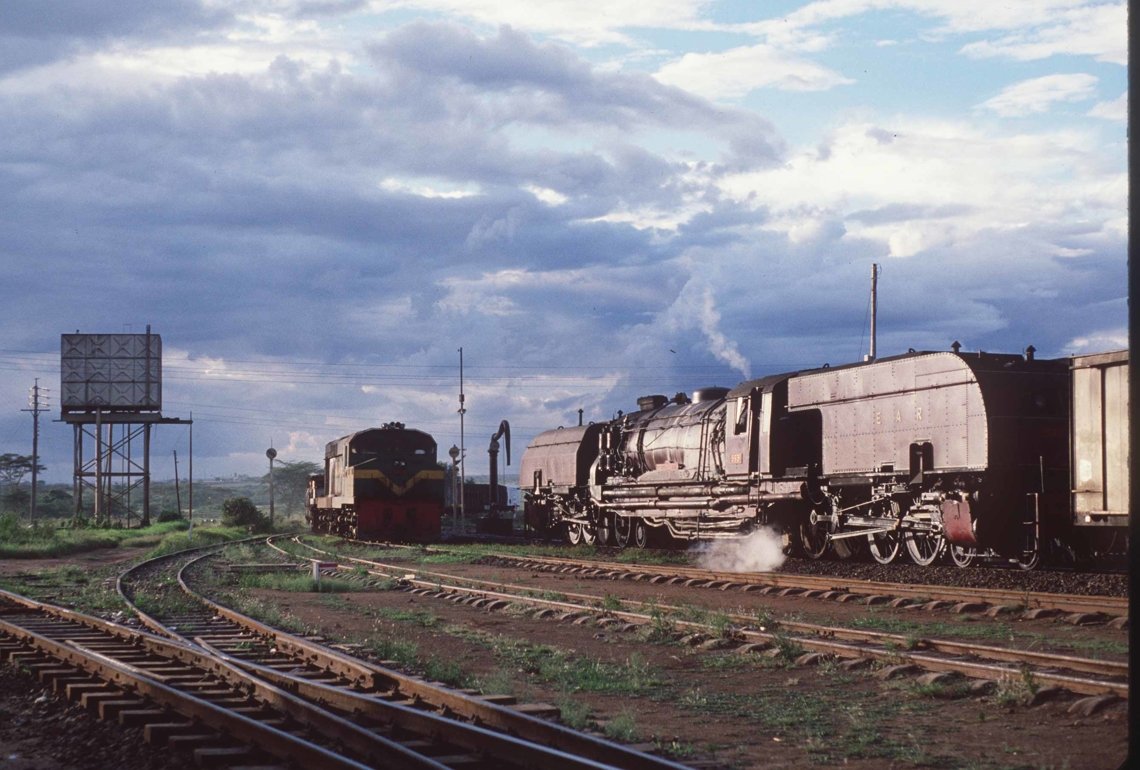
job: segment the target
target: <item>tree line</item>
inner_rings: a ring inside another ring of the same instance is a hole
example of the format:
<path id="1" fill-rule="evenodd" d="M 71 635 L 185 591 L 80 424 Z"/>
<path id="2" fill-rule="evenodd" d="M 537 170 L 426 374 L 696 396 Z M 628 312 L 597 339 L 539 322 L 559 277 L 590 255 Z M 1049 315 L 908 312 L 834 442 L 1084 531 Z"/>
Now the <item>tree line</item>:
<path id="1" fill-rule="evenodd" d="M 269 473 L 261 476 L 222 481 L 196 480 L 194 486 L 194 515 L 221 515 L 226 501 L 234 497 L 248 498 L 268 510 L 269 498 Z M 303 515 L 306 503 L 308 477 L 322 469 L 315 462 L 276 462 L 273 474 L 274 508 L 278 517 L 285 518 Z M 27 480 L 31 473 L 33 462 L 30 456 L 7 453 L 0 456 L 0 513 L 26 518 L 31 514 L 31 488 Z M 160 521 L 186 517 L 189 505 L 189 490 L 185 479 L 179 482 L 171 481 L 151 482 L 151 514 Z M 41 484 L 37 491 L 36 510 L 39 519 L 76 519 L 73 484 Z M 129 511 L 121 504 L 112 505 L 110 520 L 119 526 L 139 524 L 141 520 L 142 500 L 140 491 L 133 496 Z M 84 509 L 77 514 L 79 519 L 89 519 L 93 512 L 94 491 L 88 488 L 84 493 Z M 41 473 L 47 468 L 38 464 L 37 472 Z"/>

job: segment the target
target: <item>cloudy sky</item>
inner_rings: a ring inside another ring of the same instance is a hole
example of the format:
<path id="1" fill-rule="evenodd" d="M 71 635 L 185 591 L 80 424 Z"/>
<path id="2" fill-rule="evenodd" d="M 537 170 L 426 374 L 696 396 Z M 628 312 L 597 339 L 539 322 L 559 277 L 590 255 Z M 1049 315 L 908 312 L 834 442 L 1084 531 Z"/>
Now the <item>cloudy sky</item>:
<path id="1" fill-rule="evenodd" d="M 485 473 L 489 439 L 504 418 L 512 425 L 512 474 L 528 440 L 541 430 L 634 409 L 637 395 L 733 384 L 765 373 L 856 361 L 868 350 L 870 266 L 880 264 L 879 355 L 962 346 L 1014 353 L 1033 343 L 1042 357 L 1114 349 L 1127 345 L 1127 19 L 1125 3 L 1090 0 L 829 0 L 759 3 L 739 0 L 137 0 L 6 0 L 0 18 L 0 254 L 4 267 L 0 361 L 0 452 L 32 453 L 27 394 L 35 379 L 52 392 L 39 443 L 48 481 L 71 478 L 72 431 L 58 420 L 61 333 L 158 333 L 164 344 L 164 415 L 193 419 L 195 477 L 264 472 L 270 441 L 285 461 L 320 461 L 327 440 L 394 419 L 433 433 L 442 451 L 459 441 L 459 348 L 463 349 L 468 474 Z M 154 434 L 154 476 L 170 479 L 176 449 L 184 476 L 188 430 L 163 426 Z"/>

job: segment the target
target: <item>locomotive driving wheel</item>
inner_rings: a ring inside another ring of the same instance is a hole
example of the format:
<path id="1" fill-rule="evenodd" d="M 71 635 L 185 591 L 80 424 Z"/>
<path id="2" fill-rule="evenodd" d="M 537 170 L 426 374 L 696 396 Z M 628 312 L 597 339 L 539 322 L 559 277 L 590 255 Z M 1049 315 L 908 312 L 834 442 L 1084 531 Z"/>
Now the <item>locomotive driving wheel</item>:
<path id="1" fill-rule="evenodd" d="M 831 550 L 841 558 L 846 558 L 851 555 L 851 549 L 842 541 L 829 541 L 829 534 L 835 531 L 835 524 L 831 514 L 836 508 L 835 499 L 825 494 L 818 500 L 811 500 L 812 510 L 800 523 L 799 532 L 801 549 L 804 555 L 811 559 L 820 559 Z"/>
<path id="2" fill-rule="evenodd" d="M 618 546 L 623 548 L 627 547 L 632 538 L 633 530 L 633 520 L 631 517 L 616 515 L 614 522 L 614 532 L 616 541 Z"/>
<path id="3" fill-rule="evenodd" d="M 566 527 L 566 536 L 569 543 L 576 546 L 582 542 L 582 525 L 578 522 L 567 522 Z"/>
<path id="4" fill-rule="evenodd" d="M 615 523 L 613 515 L 604 513 L 599 515 L 597 526 L 597 544 L 601 546 L 612 546 L 616 543 Z"/>
<path id="5" fill-rule="evenodd" d="M 800 524 L 800 544 L 804 555 L 811 559 L 820 559 L 826 554 L 829 545 L 827 528 L 825 524 L 819 523 L 812 523 L 809 519 Z"/>
<path id="6" fill-rule="evenodd" d="M 811 492 L 805 485 L 804 496 L 811 508 L 806 515 L 799 523 L 799 548 L 808 559 L 822 559 L 832 543 L 828 539 L 828 535 L 834 531 L 834 524 L 830 514 L 834 509 L 834 502 L 830 496 L 819 491 Z"/>
<path id="7" fill-rule="evenodd" d="M 885 565 L 892 562 L 897 556 L 901 549 L 902 538 L 896 530 L 867 535 L 868 547 L 872 557 L 877 562 Z"/>
<path id="8" fill-rule="evenodd" d="M 905 538 L 907 549 L 914 563 L 921 566 L 927 566 L 934 562 L 940 554 L 945 544 L 944 538 L 941 533 L 923 532 L 908 532 Z"/>
<path id="9" fill-rule="evenodd" d="M 587 521 L 581 524 L 581 542 L 586 545 L 594 545 L 598 539 L 597 529 L 593 522 Z"/>
<path id="10" fill-rule="evenodd" d="M 873 559 L 877 562 L 885 565 L 891 563 L 897 556 L 901 549 L 902 537 L 897 529 L 870 534 L 867 536 L 868 548 Z M 901 506 L 895 501 L 891 500 L 884 507 L 884 515 L 888 515 L 897 520 L 901 512 Z"/>

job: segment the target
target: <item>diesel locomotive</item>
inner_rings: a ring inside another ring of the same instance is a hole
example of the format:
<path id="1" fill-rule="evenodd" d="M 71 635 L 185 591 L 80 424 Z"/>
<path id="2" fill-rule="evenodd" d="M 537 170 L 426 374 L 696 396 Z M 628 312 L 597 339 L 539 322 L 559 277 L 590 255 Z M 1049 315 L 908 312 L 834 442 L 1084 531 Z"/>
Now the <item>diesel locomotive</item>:
<path id="1" fill-rule="evenodd" d="M 815 558 L 863 553 L 884 564 L 906 551 L 914 562 L 925 566 L 945 554 L 964 567 L 982 552 L 1033 568 L 1049 544 L 1073 545 L 1075 530 L 1070 485 L 1071 361 L 1037 359 L 1031 346 L 1024 354 L 968 353 L 955 343 L 951 351 L 916 352 L 854 364 L 766 376 L 728 388 L 709 388 L 669 398 L 658 395 L 640 398 L 637 410 L 609 421 L 547 431 L 537 436 L 521 458 L 519 481 L 528 528 L 579 542 L 631 545 L 737 537 L 763 526 L 781 532 L 787 549 Z"/>
<path id="2" fill-rule="evenodd" d="M 406 428 L 403 423 L 391 422 L 379 427 L 357 432 L 327 443 L 323 473 L 311 476 L 308 483 L 307 520 L 313 532 L 355 539 L 430 542 L 439 540 L 443 507 L 444 472 L 437 462 L 436 441 L 426 432 Z"/>

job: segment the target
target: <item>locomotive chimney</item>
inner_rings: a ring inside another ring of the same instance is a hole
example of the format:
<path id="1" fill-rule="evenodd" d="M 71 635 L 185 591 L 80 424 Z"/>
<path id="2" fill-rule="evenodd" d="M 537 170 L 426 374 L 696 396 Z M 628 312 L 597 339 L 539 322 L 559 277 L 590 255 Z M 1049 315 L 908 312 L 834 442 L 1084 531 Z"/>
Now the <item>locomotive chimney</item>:
<path id="1" fill-rule="evenodd" d="M 954 341 L 951 346 L 952 351 L 956 354 L 960 351 L 961 343 L 957 341 Z"/>
<path id="2" fill-rule="evenodd" d="M 1029 345 L 1025 350 L 1025 357 L 1026 361 L 1033 361 L 1036 349 L 1033 345 Z"/>

